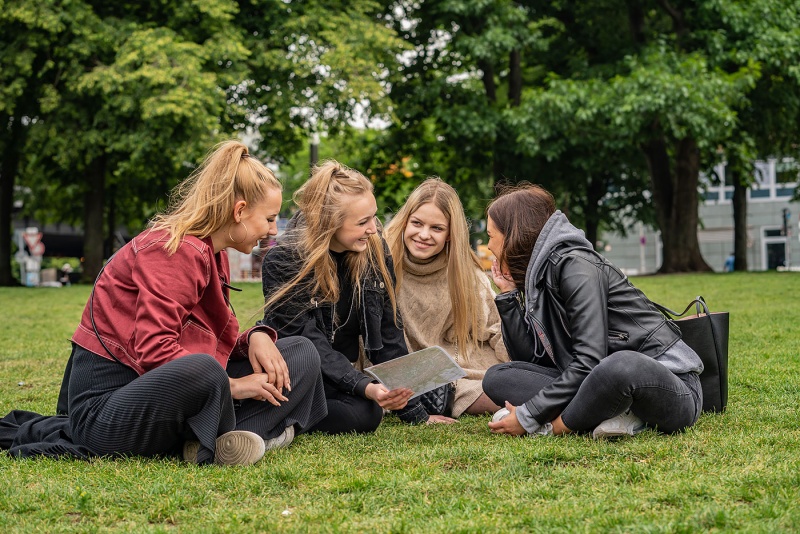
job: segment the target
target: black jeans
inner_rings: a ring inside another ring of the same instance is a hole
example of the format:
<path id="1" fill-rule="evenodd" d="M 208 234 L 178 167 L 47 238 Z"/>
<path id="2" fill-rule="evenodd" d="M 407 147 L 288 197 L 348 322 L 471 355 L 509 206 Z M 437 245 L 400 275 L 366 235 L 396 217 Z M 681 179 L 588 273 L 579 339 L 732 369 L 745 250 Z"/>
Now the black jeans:
<path id="1" fill-rule="evenodd" d="M 632 351 L 620 351 L 608 356 L 592 369 L 579 388 L 575 396 L 561 413 L 562 421 L 572 431 L 590 431 L 603 421 L 629 410 L 650 426 L 667 433 L 676 432 L 693 425 L 699 417 L 702 406 L 702 395 L 699 379 L 696 373 L 674 374 L 661 364 L 648 356 Z M 492 366 L 483 379 L 483 389 L 492 401 L 501 406 L 507 401 L 516 406 L 522 405 L 555 380 L 560 374 L 558 370 L 526 362 L 511 362 Z"/>
<path id="2" fill-rule="evenodd" d="M 365 433 L 374 432 L 381 423 L 383 416 L 383 409 L 374 401 L 358 396 L 348 394 L 337 389 L 327 381 L 323 381 L 327 403 L 328 415 L 308 431 L 310 432 L 318 431 L 329 434 L 350 433 L 348 432 Z"/>

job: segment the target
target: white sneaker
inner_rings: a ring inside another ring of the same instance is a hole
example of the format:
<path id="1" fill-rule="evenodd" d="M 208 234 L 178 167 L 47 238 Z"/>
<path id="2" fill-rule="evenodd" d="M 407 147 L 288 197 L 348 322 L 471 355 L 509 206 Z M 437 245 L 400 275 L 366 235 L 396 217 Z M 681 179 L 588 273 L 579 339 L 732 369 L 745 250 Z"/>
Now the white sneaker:
<path id="1" fill-rule="evenodd" d="M 257 434 L 248 431 L 234 430 L 219 436 L 216 440 L 214 463 L 221 465 L 251 465 L 259 461 L 265 453 L 265 444 L 263 439 Z M 184 443 L 183 456 L 186 462 L 197 463 L 197 454 L 201 444 L 196 441 L 188 441 Z"/>
<path id="2" fill-rule="evenodd" d="M 264 440 L 265 450 L 274 450 L 288 447 L 292 442 L 295 435 L 295 430 L 294 425 L 291 425 L 286 428 L 282 434 L 274 438 L 268 440 Z"/>
<path id="3" fill-rule="evenodd" d="M 615 438 L 628 435 L 632 436 L 644 430 L 646 426 L 644 422 L 629 410 L 619 415 L 601 422 L 593 431 L 593 439 L 610 438 Z"/>
<path id="4" fill-rule="evenodd" d="M 510 411 L 506 408 L 502 408 L 495 412 L 495 413 L 492 418 L 492 422 L 498 422 L 504 418 L 506 416 L 510 414 Z"/>

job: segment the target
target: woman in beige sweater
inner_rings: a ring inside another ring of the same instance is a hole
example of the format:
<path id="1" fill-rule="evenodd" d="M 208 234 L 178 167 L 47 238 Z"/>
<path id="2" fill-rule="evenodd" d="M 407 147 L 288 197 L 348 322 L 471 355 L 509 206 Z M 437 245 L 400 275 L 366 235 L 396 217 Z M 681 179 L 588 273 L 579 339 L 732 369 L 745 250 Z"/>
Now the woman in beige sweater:
<path id="1" fill-rule="evenodd" d="M 397 283 L 397 303 L 403 318 L 406 341 L 409 349 L 414 351 L 438 344 L 449 352 L 468 375 L 456 382 L 455 401 L 451 415 L 493 413 L 499 409 L 483 392 L 481 382 L 486 370 L 493 365 L 508 361 L 508 356 L 501 338 L 500 318 L 494 303 L 494 291 L 475 254 L 470 247 L 468 224 L 456 191 L 438 178 L 430 178 L 415 189 L 385 231 L 394 261 Z"/>

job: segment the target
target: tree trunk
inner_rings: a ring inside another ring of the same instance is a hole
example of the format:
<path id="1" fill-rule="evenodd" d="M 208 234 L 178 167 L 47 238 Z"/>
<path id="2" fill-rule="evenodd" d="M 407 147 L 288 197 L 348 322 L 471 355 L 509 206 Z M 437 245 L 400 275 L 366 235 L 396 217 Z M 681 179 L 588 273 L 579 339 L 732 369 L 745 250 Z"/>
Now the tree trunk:
<path id="1" fill-rule="evenodd" d="M 492 65 L 489 61 L 482 60 L 477 63 L 479 67 L 483 72 L 482 80 L 487 98 L 490 104 L 494 104 L 496 101 L 496 87 L 494 77 L 494 69 Z"/>
<path id="2" fill-rule="evenodd" d="M 8 134 L 7 141 L 4 147 L 0 169 L 0 286 L 14 286 L 20 283 L 12 276 L 12 228 L 14 185 L 16 181 L 20 156 L 19 149 L 23 142 L 24 128 L 20 120 L 3 115 L 3 127 L 8 127 Z"/>
<path id="3" fill-rule="evenodd" d="M 105 156 L 99 156 L 87 167 L 87 184 L 88 188 L 85 195 L 84 218 L 84 260 L 82 282 L 92 284 L 103 266 L 104 254 L 104 240 L 105 236 L 104 227 L 105 193 Z"/>
<path id="4" fill-rule="evenodd" d="M 674 174 L 671 167 L 666 142 L 660 136 L 648 142 L 643 147 L 648 164 L 653 191 L 653 198 L 663 246 L 663 262 L 659 269 L 659 273 L 711 271 L 711 267 L 705 262 L 700 251 L 697 234 L 699 217 L 698 212 L 699 152 L 696 143 L 693 139 L 681 139 L 675 148 Z"/>
<path id="5" fill-rule="evenodd" d="M 117 196 L 116 189 L 116 184 L 109 187 L 108 211 L 107 222 L 107 236 L 104 245 L 104 257 L 110 257 L 115 252 L 114 248 L 115 240 L 115 233 L 117 225 L 116 208 L 116 200 Z"/>
<path id="6" fill-rule="evenodd" d="M 737 170 L 733 170 L 732 174 L 734 191 L 732 200 L 734 225 L 734 271 L 748 271 L 747 252 L 747 198 L 746 196 L 747 186 L 742 183 L 741 176 Z"/>
<path id="7" fill-rule="evenodd" d="M 519 107 L 521 103 L 522 80 L 521 57 L 519 49 L 515 49 L 510 52 L 509 61 L 509 80 L 508 95 L 509 101 L 512 107 Z"/>
<path id="8" fill-rule="evenodd" d="M 599 226 L 601 218 L 599 204 L 606 191 L 606 182 L 602 177 L 592 174 L 587 185 L 587 189 L 586 206 L 584 207 L 585 229 L 586 239 L 596 248 L 598 240 Z"/>

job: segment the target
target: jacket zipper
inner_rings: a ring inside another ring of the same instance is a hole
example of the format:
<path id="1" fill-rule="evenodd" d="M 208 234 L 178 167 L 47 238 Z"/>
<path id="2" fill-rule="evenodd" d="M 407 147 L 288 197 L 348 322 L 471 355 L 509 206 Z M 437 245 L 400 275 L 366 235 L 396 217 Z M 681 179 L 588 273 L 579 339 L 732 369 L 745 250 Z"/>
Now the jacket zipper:
<path id="1" fill-rule="evenodd" d="M 609 338 L 618 340 L 623 341 L 628 341 L 629 337 L 628 333 L 617 331 L 608 330 L 608 336 Z"/>
<path id="2" fill-rule="evenodd" d="M 534 317 L 532 317 L 535 333 L 541 342 L 546 352 L 558 369 L 561 370 L 560 366 L 558 364 L 555 359 L 552 346 L 542 326 L 538 320 Z"/>

